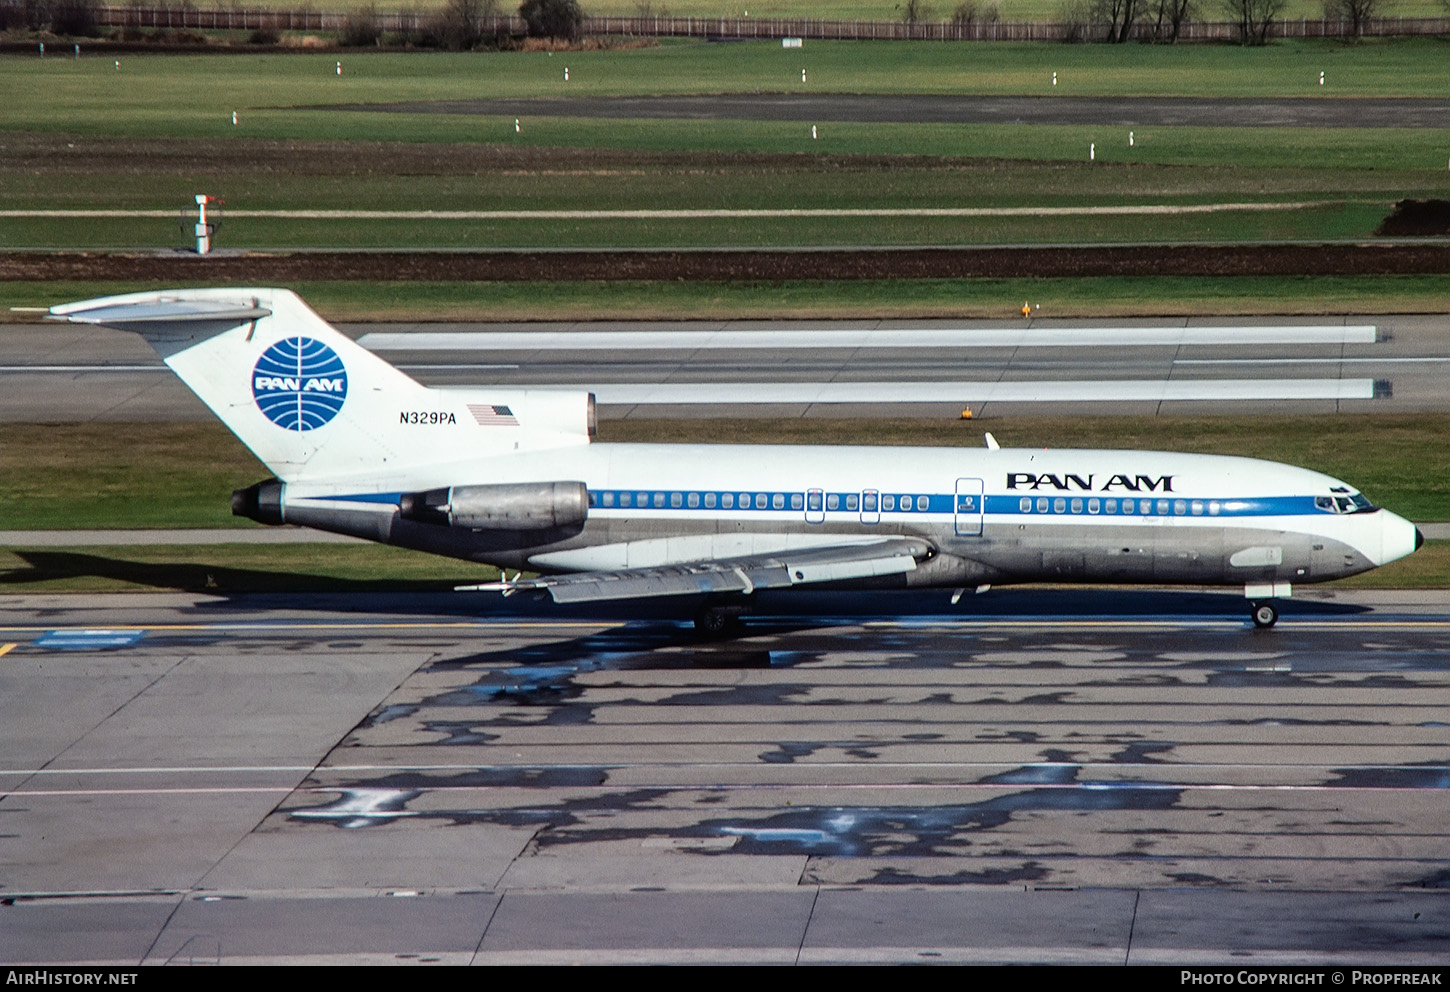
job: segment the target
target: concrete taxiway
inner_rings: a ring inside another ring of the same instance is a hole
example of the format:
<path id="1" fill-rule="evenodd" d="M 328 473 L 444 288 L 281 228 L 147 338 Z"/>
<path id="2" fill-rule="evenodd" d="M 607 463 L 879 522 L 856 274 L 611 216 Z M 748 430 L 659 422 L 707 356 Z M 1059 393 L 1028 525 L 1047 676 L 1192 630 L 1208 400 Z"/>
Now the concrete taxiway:
<path id="1" fill-rule="evenodd" d="M 1450 398 L 1442 383 L 1450 360 L 1450 319 L 1435 315 L 1320 319 L 1282 318 L 1112 321 L 722 322 L 344 325 L 343 329 L 427 385 L 530 386 L 595 391 L 604 418 L 732 416 L 956 416 L 966 404 L 980 417 L 1071 411 L 1076 415 L 1233 413 L 1338 413 L 1443 410 Z M 211 415 L 133 334 L 71 325 L 9 325 L 0 334 L 0 420 L 28 422 L 205 420 Z"/>
<path id="2" fill-rule="evenodd" d="M 8 962 L 965 962 L 1438 964 L 1450 954 L 1450 864 L 1442 842 L 1450 763 L 1450 599 L 1444 594 L 1305 591 L 1272 632 L 1250 630 L 1241 599 L 1225 593 L 998 589 L 951 605 L 946 594 L 774 597 L 736 640 L 701 642 L 669 611 L 584 612 L 472 594 L 408 597 L 0 596 L 0 958 Z"/>

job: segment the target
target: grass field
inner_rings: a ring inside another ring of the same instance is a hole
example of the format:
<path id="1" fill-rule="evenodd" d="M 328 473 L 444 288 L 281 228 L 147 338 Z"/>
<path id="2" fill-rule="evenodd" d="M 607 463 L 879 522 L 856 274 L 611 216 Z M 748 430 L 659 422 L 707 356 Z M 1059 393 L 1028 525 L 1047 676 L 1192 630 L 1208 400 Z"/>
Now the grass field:
<path id="1" fill-rule="evenodd" d="M 792 319 L 949 317 L 1016 318 L 1023 301 L 1031 301 L 1045 317 L 1081 317 L 1300 314 L 1442 313 L 1450 296 L 1450 276 L 1365 276 L 1361 277 L 1151 277 L 1023 279 L 799 281 L 744 283 L 610 282 L 413 283 L 301 282 L 289 285 L 328 319 L 358 321 L 471 320 L 729 319 Z M 45 306 L 137 290 L 135 283 L 0 282 L 0 322 L 34 320 L 33 315 L 10 313 L 8 308 Z"/>
<path id="2" fill-rule="evenodd" d="M 0 90 L 11 96 L 0 109 L 0 209 L 175 209 L 177 219 L 5 219 L 0 225 L 2 247 L 155 247 L 183 243 L 178 216 L 197 191 L 223 196 L 230 211 L 358 208 L 495 210 L 632 209 L 655 206 L 727 210 L 831 207 L 1178 205 L 1223 202 L 1306 204 L 1298 209 L 1132 218 L 699 220 L 304 221 L 225 216 L 219 245 L 235 247 L 462 247 L 945 244 L 1288 240 L 1367 237 L 1396 200 L 1450 196 L 1450 129 L 1153 127 L 1132 129 L 1104 126 L 821 123 L 814 140 L 806 123 L 555 118 L 514 118 L 331 110 L 338 104 L 503 96 L 781 91 L 1276 96 L 1446 95 L 1442 42 L 1423 40 L 1350 46 L 1302 41 L 1263 49 L 1008 45 L 963 49 L 931 44 L 821 44 L 803 56 L 766 45 L 673 44 L 642 50 L 569 53 L 570 83 L 548 54 L 349 53 L 342 78 L 328 55 L 124 56 L 119 69 L 103 59 L 0 58 Z M 799 82 L 800 58 L 809 62 L 810 85 Z M 1332 85 L 1316 85 L 1323 65 Z"/>

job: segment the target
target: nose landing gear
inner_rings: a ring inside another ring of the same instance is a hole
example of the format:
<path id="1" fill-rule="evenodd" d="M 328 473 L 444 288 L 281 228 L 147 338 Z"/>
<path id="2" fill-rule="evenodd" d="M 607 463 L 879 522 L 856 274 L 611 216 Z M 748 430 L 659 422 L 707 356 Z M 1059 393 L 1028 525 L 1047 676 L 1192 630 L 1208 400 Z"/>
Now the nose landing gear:
<path id="1" fill-rule="evenodd" d="M 1255 628 L 1264 629 L 1273 627 L 1278 619 L 1278 609 L 1272 602 L 1250 602 L 1251 618 Z"/>

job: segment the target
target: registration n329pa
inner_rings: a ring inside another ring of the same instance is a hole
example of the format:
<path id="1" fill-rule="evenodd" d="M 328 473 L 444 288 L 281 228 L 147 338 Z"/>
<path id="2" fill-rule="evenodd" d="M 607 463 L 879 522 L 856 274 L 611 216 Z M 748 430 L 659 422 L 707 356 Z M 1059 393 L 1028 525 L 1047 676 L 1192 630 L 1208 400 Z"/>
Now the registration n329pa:
<path id="1" fill-rule="evenodd" d="M 586 391 L 427 388 L 331 327 L 290 291 L 275 289 L 195 289 L 108 297 L 52 307 L 53 318 L 114 327 L 142 334 L 176 373 L 276 476 L 233 494 L 232 512 L 267 524 L 295 524 L 539 575 L 473 586 L 505 593 L 541 589 L 560 602 L 688 595 L 701 598 L 696 624 L 711 632 L 733 624 L 757 590 L 805 586 L 966 589 L 1006 583 L 1073 582 L 1216 585 L 1243 588 L 1255 624 L 1269 627 L 1293 585 L 1351 576 L 1412 553 L 1423 540 L 1415 527 L 1340 480 L 1306 469 L 1248 458 L 1142 451 L 1004 449 L 990 439 L 984 449 L 594 443 L 594 399 Z"/>

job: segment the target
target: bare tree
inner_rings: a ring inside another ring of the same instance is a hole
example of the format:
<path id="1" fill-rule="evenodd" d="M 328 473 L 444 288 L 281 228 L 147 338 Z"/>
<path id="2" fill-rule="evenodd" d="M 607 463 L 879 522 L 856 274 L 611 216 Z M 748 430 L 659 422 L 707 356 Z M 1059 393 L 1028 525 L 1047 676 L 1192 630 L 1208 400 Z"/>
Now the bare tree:
<path id="1" fill-rule="evenodd" d="M 1197 0 L 1156 0 L 1156 14 L 1154 37 L 1159 40 L 1166 40 L 1171 43 L 1176 42 L 1184 25 L 1196 14 Z"/>
<path id="2" fill-rule="evenodd" d="M 958 25 L 970 25 L 976 23 L 990 24 L 1000 21 L 1000 9 L 997 2 L 983 3 L 978 0 L 964 0 L 954 8 L 950 18 L 951 23 Z"/>
<path id="3" fill-rule="evenodd" d="M 1284 0 L 1221 0 L 1228 15 L 1238 25 L 1241 43 L 1245 45 L 1266 45 L 1273 24 L 1278 20 L 1284 5 Z"/>
<path id="4" fill-rule="evenodd" d="M 484 38 L 483 20 L 495 17 L 498 12 L 498 0 L 449 0 L 431 25 L 431 31 L 440 47 L 457 51 L 467 51 L 473 49 Z"/>
<path id="5" fill-rule="evenodd" d="M 924 22 L 930 19 L 930 9 L 925 0 L 907 0 L 902 6 L 902 22 L 906 24 L 915 24 Z"/>
<path id="6" fill-rule="evenodd" d="M 1137 0 L 1093 0 L 1091 7 L 1091 22 L 1102 26 L 1103 40 L 1113 43 L 1122 43 L 1128 39 L 1136 13 Z"/>
<path id="7" fill-rule="evenodd" d="M 1367 23 L 1372 18 L 1384 16 L 1384 8 L 1388 5 L 1386 0 L 1324 0 L 1324 15 L 1327 19 L 1342 20 L 1349 22 L 1353 38 L 1360 38 Z"/>
<path id="8" fill-rule="evenodd" d="M 573 41 L 582 34 L 584 14 L 577 0 L 524 0 L 519 9 L 519 13 L 526 23 L 529 37 L 546 37 Z"/>

